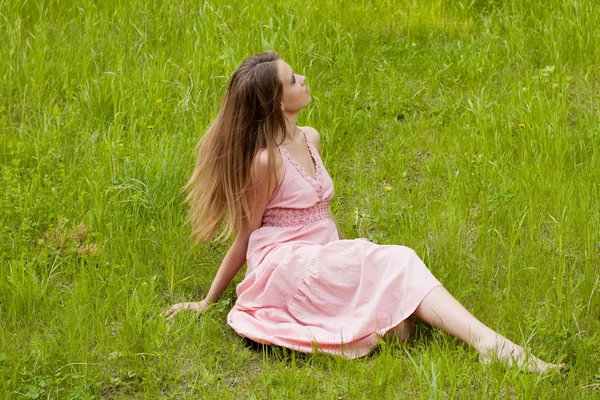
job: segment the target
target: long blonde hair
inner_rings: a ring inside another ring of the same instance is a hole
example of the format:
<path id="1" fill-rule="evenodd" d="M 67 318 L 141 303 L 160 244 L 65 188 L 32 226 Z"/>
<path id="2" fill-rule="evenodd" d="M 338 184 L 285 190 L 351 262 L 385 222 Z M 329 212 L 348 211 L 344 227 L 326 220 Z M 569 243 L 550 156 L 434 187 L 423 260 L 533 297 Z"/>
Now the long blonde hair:
<path id="1" fill-rule="evenodd" d="M 278 77 L 277 62 L 280 58 L 276 52 L 267 51 L 246 59 L 233 74 L 229 82 L 222 106 L 217 116 L 197 145 L 198 157 L 194 173 L 184 188 L 189 191 L 186 199 L 191 207 L 189 220 L 192 226 L 192 238 L 201 241 L 213 238 L 225 217 L 225 225 L 216 240 L 225 240 L 238 232 L 243 222 L 250 218 L 253 205 L 248 196 L 251 180 L 251 169 L 254 156 L 265 147 L 269 154 L 268 177 L 275 176 L 275 154 L 277 143 L 284 140 L 287 123 L 280 106 L 283 88 L 282 84 Z"/>

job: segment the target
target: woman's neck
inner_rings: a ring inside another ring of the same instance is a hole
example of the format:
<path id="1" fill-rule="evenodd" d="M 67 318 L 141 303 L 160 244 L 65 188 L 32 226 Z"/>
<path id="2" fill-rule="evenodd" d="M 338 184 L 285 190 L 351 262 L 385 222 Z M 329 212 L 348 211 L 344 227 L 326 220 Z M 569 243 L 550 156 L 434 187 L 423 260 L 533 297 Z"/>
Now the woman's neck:
<path id="1" fill-rule="evenodd" d="M 295 142 L 299 142 L 300 136 L 302 133 L 297 127 L 297 114 L 293 116 L 286 116 L 287 123 L 286 140 L 287 141 Z"/>

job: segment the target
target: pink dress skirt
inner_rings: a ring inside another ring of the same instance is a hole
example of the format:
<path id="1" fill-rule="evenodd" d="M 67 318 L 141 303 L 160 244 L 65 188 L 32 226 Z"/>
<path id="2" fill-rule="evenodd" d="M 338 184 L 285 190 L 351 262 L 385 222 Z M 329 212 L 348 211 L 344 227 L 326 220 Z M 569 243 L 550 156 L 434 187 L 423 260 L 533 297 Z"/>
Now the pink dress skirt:
<path id="1" fill-rule="evenodd" d="M 271 199 L 264 214 L 261 227 L 250 235 L 247 254 L 247 271 L 244 279 L 236 288 L 238 298 L 228 317 L 228 324 L 240 335 L 259 343 L 277 345 L 303 352 L 321 351 L 353 358 L 365 355 L 377 344 L 381 336 L 410 316 L 429 292 L 440 284 L 412 249 L 396 245 L 378 245 L 363 239 L 340 240 L 328 206 L 333 194 L 333 183 L 323 164 L 319 154 L 305 135 L 316 173 L 313 179 L 283 146 L 278 146 L 284 161 L 284 176 L 281 184 Z"/>

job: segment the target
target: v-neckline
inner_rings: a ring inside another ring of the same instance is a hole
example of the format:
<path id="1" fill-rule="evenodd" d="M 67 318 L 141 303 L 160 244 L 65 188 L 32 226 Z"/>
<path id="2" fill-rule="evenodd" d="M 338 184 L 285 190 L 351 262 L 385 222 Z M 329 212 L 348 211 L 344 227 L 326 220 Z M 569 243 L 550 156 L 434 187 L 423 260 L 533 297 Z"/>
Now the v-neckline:
<path id="1" fill-rule="evenodd" d="M 306 170 L 292 155 L 286 147 L 282 144 L 283 149 L 287 154 L 290 160 L 296 167 L 301 174 L 310 180 L 314 181 L 318 180 L 319 176 L 318 167 L 316 158 L 313 153 L 310 145 L 309 140 L 306 135 L 302 130 L 298 128 L 302 133 L 304 137 L 307 148 L 308 149 L 310 158 L 313 165 L 314 173 L 314 177 L 309 174 Z"/>

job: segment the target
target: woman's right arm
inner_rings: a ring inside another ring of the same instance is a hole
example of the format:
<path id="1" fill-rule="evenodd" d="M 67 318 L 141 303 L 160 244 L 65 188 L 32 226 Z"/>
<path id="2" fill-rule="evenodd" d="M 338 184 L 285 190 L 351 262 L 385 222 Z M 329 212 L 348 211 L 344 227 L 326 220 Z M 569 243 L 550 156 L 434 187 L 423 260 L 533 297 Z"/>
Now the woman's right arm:
<path id="1" fill-rule="evenodd" d="M 250 219 L 243 222 L 230 249 L 227 253 L 213 281 L 210 289 L 205 299 L 210 303 L 216 302 L 241 268 L 246 260 L 246 256 L 250 234 L 260 227 L 263 215 L 275 186 L 275 178 L 268 176 L 268 155 L 267 151 L 261 151 L 255 158 L 252 168 L 251 177 L 252 182 L 249 203 L 254 205 Z"/>
<path id="2" fill-rule="evenodd" d="M 245 235 L 237 234 L 233 243 L 223 260 L 207 294 L 205 300 L 210 304 L 218 301 L 218 300 L 229 284 L 243 265 L 246 260 L 246 254 L 248 245 L 249 235 Z"/>
<path id="3" fill-rule="evenodd" d="M 255 158 L 252 166 L 251 177 L 252 183 L 248 201 L 253 205 L 251 217 L 242 223 L 233 243 L 223 260 L 217 272 L 206 297 L 200 302 L 176 303 L 164 314 L 171 319 L 182 310 L 193 310 L 198 314 L 207 309 L 209 305 L 217 301 L 246 261 L 246 256 L 250 234 L 260 227 L 263 215 L 276 184 L 276 177 L 268 174 L 268 153 L 264 149 Z M 280 168 L 279 159 L 275 162 L 276 168 Z"/>
<path id="4" fill-rule="evenodd" d="M 221 264 L 214 278 L 207 296 L 201 302 L 188 302 L 173 304 L 165 314 L 169 319 L 173 319 L 180 311 L 189 310 L 195 312 L 197 316 L 208 308 L 212 303 L 216 302 L 243 265 L 246 259 L 245 255 L 246 253 L 248 241 L 246 237 L 245 244 L 240 235 L 236 235 L 234 242 L 228 251 Z"/>

